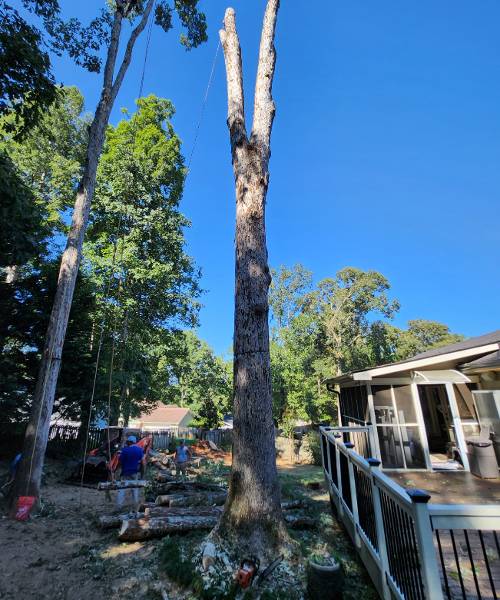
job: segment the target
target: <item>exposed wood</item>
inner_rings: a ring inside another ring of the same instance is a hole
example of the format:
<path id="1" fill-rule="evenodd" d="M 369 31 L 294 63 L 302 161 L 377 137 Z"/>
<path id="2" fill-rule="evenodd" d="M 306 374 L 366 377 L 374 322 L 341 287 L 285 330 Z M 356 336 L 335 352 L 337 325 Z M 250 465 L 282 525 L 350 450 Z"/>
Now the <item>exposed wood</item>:
<path id="1" fill-rule="evenodd" d="M 236 245 L 234 343 L 234 399 L 233 458 L 228 502 L 216 533 L 222 540 L 234 535 L 242 550 L 262 557 L 287 537 L 280 506 L 280 489 L 277 471 L 272 406 L 268 319 L 268 291 L 271 280 L 268 264 L 265 227 L 265 206 L 269 180 L 270 139 L 275 110 L 272 94 L 275 60 L 274 39 L 279 0 L 268 0 L 262 30 L 254 103 L 254 119 L 250 140 L 246 131 L 241 51 L 233 8 L 225 10 L 224 29 L 219 32 L 225 59 L 228 96 L 228 125 L 236 193 Z"/>
<path id="2" fill-rule="evenodd" d="M 145 517 L 145 513 L 133 511 L 128 513 L 123 514 L 111 515 L 103 515 L 99 517 L 98 522 L 99 527 L 104 530 L 111 529 L 115 529 L 120 527 L 123 521 L 134 519 L 139 519 Z"/>
<path id="3" fill-rule="evenodd" d="M 94 117 L 89 129 L 89 138 L 84 169 L 77 191 L 71 224 L 65 249 L 62 256 L 56 292 L 50 318 L 28 425 L 26 430 L 21 462 L 18 468 L 11 494 L 12 506 L 19 495 L 30 495 L 39 498 L 42 472 L 61 360 L 62 351 L 82 252 L 83 243 L 95 187 L 98 162 L 101 154 L 110 113 L 128 67 L 130 63 L 135 42 L 145 27 L 155 0 L 148 0 L 138 25 L 132 32 L 127 44 L 124 56 L 114 80 L 115 67 L 119 49 L 123 18 L 123 0 L 117 0 L 114 12 L 109 45 L 108 47 L 101 93 Z"/>
<path id="4" fill-rule="evenodd" d="M 123 522 L 118 537 L 120 541 L 128 542 L 139 541 L 166 536 L 170 534 L 202 529 L 210 530 L 217 524 L 218 518 L 211 516 L 192 517 L 176 516 L 171 517 L 157 517 L 148 519 L 128 520 Z"/>
<path id="5" fill-rule="evenodd" d="M 210 567 L 214 565 L 216 560 L 216 549 L 215 545 L 211 542 L 206 542 L 203 549 L 202 558 L 202 562 L 203 570 L 207 571 Z"/>
<path id="6" fill-rule="evenodd" d="M 157 506 L 145 509 L 145 516 L 148 517 L 177 516 L 220 516 L 222 513 L 222 506 L 203 506 L 181 507 L 176 507 Z"/>
<path id="7" fill-rule="evenodd" d="M 153 506 L 142 511 L 111 515 L 103 515 L 99 517 L 98 522 L 100 528 L 104 530 L 113 529 L 117 529 L 121 527 L 123 521 L 145 519 L 160 517 L 178 516 L 183 517 L 194 517 L 209 516 L 217 518 L 222 514 L 222 507 L 178 507 L 174 508 Z"/>
<path id="8" fill-rule="evenodd" d="M 211 483 L 193 482 L 188 481 L 186 482 L 180 482 L 172 481 L 156 487 L 160 493 L 165 494 L 181 492 L 193 493 L 206 492 L 225 492 L 226 490 L 219 485 Z"/>
<path id="9" fill-rule="evenodd" d="M 183 507 L 192 506 L 202 506 L 223 505 L 227 497 L 227 493 L 222 491 L 222 492 L 199 493 L 185 494 L 175 494 L 161 495 L 157 497 L 156 502 L 157 506 Z"/>
<path id="10" fill-rule="evenodd" d="M 149 483 L 145 480 L 115 480 L 117 481 L 103 482 L 99 482 L 97 489 L 101 491 L 118 490 L 122 489 L 137 488 L 141 488 L 145 487 Z"/>

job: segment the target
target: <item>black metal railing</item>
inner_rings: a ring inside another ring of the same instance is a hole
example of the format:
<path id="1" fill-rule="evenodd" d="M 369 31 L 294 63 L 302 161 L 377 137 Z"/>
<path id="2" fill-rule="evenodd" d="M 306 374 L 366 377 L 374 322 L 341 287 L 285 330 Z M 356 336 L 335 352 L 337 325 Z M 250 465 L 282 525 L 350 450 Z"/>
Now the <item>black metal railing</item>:
<path id="1" fill-rule="evenodd" d="M 375 550 L 378 550 L 377 532 L 375 518 L 372 487 L 371 480 L 357 465 L 353 465 L 358 511 L 359 525 Z"/>
<path id="2" fill-rule="evenodd" d="M 380 496 L 387 553 L 391 576 L 406 600 L 426 600 L 420 566 L 420 561 L 416 539 L 413 518 L 387 493 L 381 489 Z"/>
<path id="3" fill-rule="evenodd" d="M 339 453 L 340 463 L 340 476 L 342 484 L 342 497 L 347 508 L 352 512 L 352 499 L 350 483 L 349 474 L 349 470 L 348 459 L 346 455 L 342 452 Z"/>
<path id="4" fill-rule="evenodd" d="M 499 539 L 500 533 L 495 531 L 471 530 L 436 529 L 434 533 L 437 546 L 445 596 L 450 600 L 462 599 L 467 600 L 474 599 L 483 600 L 497 599 L 500 589 L 500 548 Z"/>

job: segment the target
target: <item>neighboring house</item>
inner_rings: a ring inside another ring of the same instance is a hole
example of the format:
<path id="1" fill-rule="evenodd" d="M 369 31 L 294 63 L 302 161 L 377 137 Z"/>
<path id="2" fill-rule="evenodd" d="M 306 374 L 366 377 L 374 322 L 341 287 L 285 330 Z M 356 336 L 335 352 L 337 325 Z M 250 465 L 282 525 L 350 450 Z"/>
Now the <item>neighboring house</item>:
<path id="1" fill-rule="evenodd" d="M 184 428 L 189 427 L 195 416 L 189 408 L 183 408 L 176 405 L 167 405 L 159 403 L 151 412 L 142 414 L 136 418 L 130 419 L 129 423 L 129 427 L 134 428 L 139 428 L 150 431 L 171 428 Z"/>
<path id="2" fill-rule="evenodd" d="M 369 423 L 372 452 L 381 461 L 383 469 L 462 469 L 469 472 L 466 438 L 475 434 L 493 438 L 500 459 L 500 330 L 488 334 L 425 352 L 406 360 L 342 375 L 327 381 L 330 390 L 339 385 L 339 425 L 346 427 L 364 426 Z"/>

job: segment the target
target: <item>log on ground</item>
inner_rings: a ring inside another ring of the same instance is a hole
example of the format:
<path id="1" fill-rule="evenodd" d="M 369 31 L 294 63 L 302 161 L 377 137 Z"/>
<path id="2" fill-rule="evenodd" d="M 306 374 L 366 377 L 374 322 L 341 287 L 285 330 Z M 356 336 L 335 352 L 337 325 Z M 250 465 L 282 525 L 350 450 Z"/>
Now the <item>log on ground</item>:
<path id="1" fill-rule="evenodd" d="M 102 482 L 98 483 L 98 490 L 117 490 L 133 488 L 141 488 L 146 486 L 148 482 L 145 480 L 116 480 L 118 481 Z"/>
<path id="2" fill-rule="evenodd" d="M 310 517 L 302 515 L 295 515 L 285 514 L 284 519 L 286 524 L 293 529 L 311 529 L 316 527 L 316 523 L 314 519 Z"/>
<path id="3" fill-rule="evenodd" d="M 214 528 L 218 521 L 218 517 L 210 516 L 191 517 L 183 516 L 172 516 L 170 517 L 156 517 L 148 519 L 127 520 L 123 522 L 118 537 L 120 541 L 129 542 L 146 540 L 165 536 L 172 533 L 179 533 L 188 531 L 204 529 L 208 530 Z"/>
<path id="4" fill-rule="evenodd" d="M 177 507 L 155 506 L 150 508 L 145 508 L 144 515 L 147 517 L 178 516 L 220 516 L 222 513 L 222 506 L 203 506 Z"/>
<path id="5" fill-rule="evenodd" d="M 144 512 L 137 512 L 133 511 L 128 513 L 112 515 L 103 515 L 99 517 L 98 522 L 100 528 L 104 530 L 111 529 L 115 529 L 120 527 L 123 521 L 133 519 L 138 519 L 146 517 Z"/>
<path id="6" fill-rule="evenodd" d="M 193 506 L 202 506 L 223 505 L 228 494 L 224 491 L 219 492 L 195 493 L 183 493 L 175 494 L 159 495 L 156 500 L 156 504 L 159 506 L 182 507 Z"/>
<path id="7" fill-rule="evenodd" d="M 304 507 L 304 502 L 301 500 L 293 500 L 291 501 L 286 501 L 281 503 L 281 506 L 282 510 L 289 510 L 293 509 L 302 508 Z"/>

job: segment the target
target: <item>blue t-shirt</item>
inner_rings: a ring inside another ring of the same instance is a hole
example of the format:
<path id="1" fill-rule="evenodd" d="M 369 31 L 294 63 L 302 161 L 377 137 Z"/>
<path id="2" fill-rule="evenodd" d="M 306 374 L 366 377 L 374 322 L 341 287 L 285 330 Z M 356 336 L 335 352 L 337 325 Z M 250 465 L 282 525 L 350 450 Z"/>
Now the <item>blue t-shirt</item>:
<path id="1" fill-rule="evenodd" d="M 188 460 L 188 450 L 186 446 L 181 446 L 177 447 L 177 462 L 181 463 L 189 461 Z"/>
<path id="2" fill-rule="evenodd" d="M 136 445 L 127 446 L 122 449 L 120 457 L 120 462 L 122 467 L 121 471 L 122 475 L 131 475 L 136 474 L 139 470 L 141 461 L 144 455 L 142 448 Z"/>

